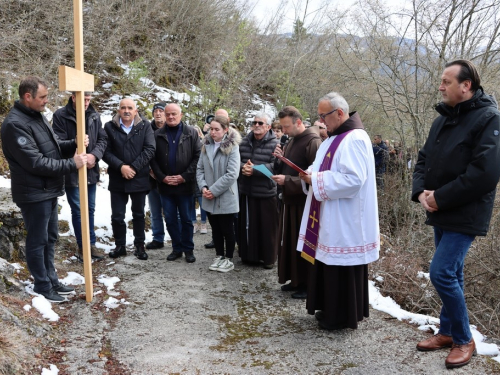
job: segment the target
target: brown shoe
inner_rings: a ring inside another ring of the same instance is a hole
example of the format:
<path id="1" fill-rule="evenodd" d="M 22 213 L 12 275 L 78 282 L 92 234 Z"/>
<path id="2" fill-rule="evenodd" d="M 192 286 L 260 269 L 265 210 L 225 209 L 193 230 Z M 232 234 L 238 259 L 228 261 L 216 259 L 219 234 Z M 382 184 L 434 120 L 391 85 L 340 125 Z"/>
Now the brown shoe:
<path id="1" fill-rule="evenodd" d="M 91 257 L 93 260 L 100 261 L 104 259 L 104 255 L 97 249 L 95 245 L 91 245 Z"/>
<path id="2" fill-rule="evenodd" d="M 422 341 L 417 344 L 417 350 L 422 351 L 433 351 L 441 349 L 446 348 L 452 347 L 453 343 L 452 337 L 444 335 L 439 333 L 427 339 Z"/>
<path id="3" fill-rule="evenodd" d="M 473 339 L 469 343 L 461 345 L 453 344 L 452 348 L 448 356 L 445 361 L 446 368 L 455 368 L 460 367 L 466 365 L 470 362 L 471 358 L 476 355 L 476 348 L 475 343 Z"/>

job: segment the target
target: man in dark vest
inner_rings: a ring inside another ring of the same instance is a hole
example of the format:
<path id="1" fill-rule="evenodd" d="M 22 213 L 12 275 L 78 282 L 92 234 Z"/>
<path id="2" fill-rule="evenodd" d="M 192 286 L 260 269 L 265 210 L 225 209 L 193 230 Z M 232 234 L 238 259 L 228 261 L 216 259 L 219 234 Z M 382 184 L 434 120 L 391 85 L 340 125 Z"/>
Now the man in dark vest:
<path id="1" fill-rule="evenodd" d="M 297 171 L 284 163 L 280 164 L 281 173 L 272 177 L 282 188 L 281 194 L 283 203 L 280 212 L 278 239 L 278 271 L 279 281 L 282 285 L 281 290 L 286 291 L 295 291 L 291 298 L 303 299 L 307 298 L 307 282 L 309 263 L 301 257 L 300 253 L 296 251 L 299 229 L 307 196 L 303 193 L 301 181 Z M 279 122 L 284 133 L 289 136 L 289 140 L 285 145 L 283 151 L 279 143 L 276 147 L 275 154 L 283 155 L 305 171 L 314 161 L 316 153 L 322 142 L 316 127 L 305 128 L 300 112 L 294 106 L 286 106 L 278 114 Z M 285 284 L 289 279 L 291 283 Z"/>

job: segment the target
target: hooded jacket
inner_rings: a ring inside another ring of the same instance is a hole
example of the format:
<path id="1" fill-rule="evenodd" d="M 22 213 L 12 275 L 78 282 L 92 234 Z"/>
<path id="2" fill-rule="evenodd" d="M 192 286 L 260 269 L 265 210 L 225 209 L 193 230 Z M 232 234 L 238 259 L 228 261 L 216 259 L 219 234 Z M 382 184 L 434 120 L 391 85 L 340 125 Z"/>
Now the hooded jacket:
<path id="1" fill-rule="evenodd" d="M 121 127 L 118 113 L 113 119 L 105 124 L 104 129 L 108 138 L 107 147 L 104 154 L 103 159 L 108 165 L 109 182 L 108 189 L 112 191 L 129 193 L 140 192 L 147 192 L 150 190 L 149 179 L 149 166 L 150 160 L 154 157 L 155 147 L 154 134 L 148 121 L 144 120 L 138 115 L 135 116 L 133 128 L 128 135 Z M 122 177 L 121 168 L 124 165 L 128 165 L 134 169 L 136 174 L 133 178 L 129 180 Z"/>
<path id="2" fill-rule="evenodd" d="M 440 102 L 435 109 L 441 115 L 433 122 L 427 141 L 419 153 L 413 176 L 412 200 L 419 203 L 418 196 L 425 190 L 433 190 L 438 209 L 435 213 L 427 212 L 426 224 L 439 227 L 443 229 L 473 235 L 486 235 L 491 217 L 496 189 L 500 176 L 500 115 L 495 100 L 480 88 L 474 93 L 473 97 L 452 107 Z"/>
<path id="3" fill-rule="evenodd" d="M 86 149 L 87 154 L 90 153 L 96 157 L 96 163 L 93 168 L 87 170 L 87 184 L 96 184 L 99 180 L 99 167 L 98 162 L 102 159 L 107 143 L 107 137 L 105 132 L 99 115 L 91 103 L 85 112 L 85 131 L 89 138 L 89 144 Z M 70 97 L 66 106 L 57 110 L 53 116 L 53 129 L 60 139 L 67 140 L 76 138 L 76 112 L 73 106 L 73 99 Z M 65 176 L 65 186 L 79 186 L 78 170 Z"/>
<path id="4" fill-rule="evenodd" d="M 76 171 L 76 164 L 72 158 L 76 149 L 76 144 L 74 139 L 62 141 L 55 134 L 47 120 L 42 114 L 31 109 L 16 101 L 3 123 L 1 127 L 2 149 L 9 164 L 11 176 L 11 187 L 13 200 L 17 205 L 43 201 L 64 195 L 64 175 Z"/>
<path id="5" fill-rule="evenodd" d="M 203 197 L 202 206 L 204 210 L 213 214 L 229 214 L 239 212 L 239 202 L 237 182 L 240 170 L 240 157 L 238 144 L 242 141 L 239 133 L 231 128 L 229 128 L 227 133 L 221 141 L 220 146 L 214 153 L 215 143 L 211 136 L 208 133 L 204 138 L 200 156 L 197 167 L 196 175 L 199 188 L 207 187 L 216 198 L 210 200 Z"/>

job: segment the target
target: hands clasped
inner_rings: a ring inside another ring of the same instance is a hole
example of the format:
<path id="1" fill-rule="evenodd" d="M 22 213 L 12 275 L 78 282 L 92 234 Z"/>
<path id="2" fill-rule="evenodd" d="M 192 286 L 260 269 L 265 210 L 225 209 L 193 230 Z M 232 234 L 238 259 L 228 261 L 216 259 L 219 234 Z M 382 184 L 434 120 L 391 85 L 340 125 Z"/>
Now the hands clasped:
<path id="1" fill-rule="evenodd" d="M 181 184 L 185 182 L 184 178 L 180 175 L 175 175 L 173 176 L 167 176 L 163 179 L 163 183 L 167 184 L 168 185 L 175 186 Z"/>
<path id="2" fill-rule="evenodd" d="M 136 173 L 136 172 L 133 168 L 128 165 L 122 165 L 121 169 L 120 170 L 122 174 L 122 177 L 129 180 L 135 177 Z"/>
<path id="3" fill-rule="evenodd" d="M 251 166 L 255 165 L 251 162 L 250 158 L 243 166 L 242 169 L 242 174 L 246 176 L 252 176 L 253 172 L 253 167 Z"/>
<path id="4" fill-rule="evenodd" d="M 434 191 L 424 190 L 419 196 L 418 198 L 422 206 L 426 211 L 430 212 L 434 212 L 438 210 L 438 208 L 434 195 Z"/>

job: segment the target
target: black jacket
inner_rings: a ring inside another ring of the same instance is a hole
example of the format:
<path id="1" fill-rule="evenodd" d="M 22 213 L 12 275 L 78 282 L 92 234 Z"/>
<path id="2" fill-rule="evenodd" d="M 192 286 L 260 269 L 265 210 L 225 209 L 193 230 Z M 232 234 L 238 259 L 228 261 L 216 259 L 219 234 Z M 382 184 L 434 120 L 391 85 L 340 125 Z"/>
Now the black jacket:
<path id="1" fill-rule="evenodd" d="M 253 164 L 257 165 L 261 164 L 268 168 L 272 173 L 273 170 L 275 158 L 272 154 L 279 141 L 272 130 L 269 130 L 255 150 L 253 144 L 254 136 L 252 131 L 245 137 L 244 137 L 239 147 L 241 159 L 240 170 L 246 162 L 250 159 Z M 276 183 L 255 169 L 251 176 L 246 176 L 240 173 L 238 184 L 240 194 L 243 194 L 252 197 L 263 198 L 267 198 L 275 196 L 277 192 Z"/>
<path id="2" fill-rule="evenodd" d="M 3 122 L 1 129 L 2 146 L 4 154 L 9 164 L 11 176 L 11 185 L 13 200 L 16 204 L 22 204 L 38 202 L 64 195 L 64 175 L 78 170 L 72 157 L 76 149 L 75 139 L 61 141 L 53 131 L 47 120 L 41 113 L 32 110 L 17 101 Z"/>
<path id="3" fill-rule="evenodd" d="M 150 190 L 149 179 L 149 164 L 155 153 L 155 147 L 154 134 L 148 121 L 142 119 L 136 114 L 133 127 L 129 134 L 122 129 L 119 122 L 119 116 L 117 113 L 112 121 L 107 122 L 104 127 L 108 140 L 103 159 L 108 165 L 109 182 L 108 189 L 112 191 L 129 193 L 140 192 L 147 192 Z M 124 164 L 130 166 L 136 171 L 136 175 L 130 180 L 123 178 L 120 169 Z"/>
<path id="4" fill-rule="evenodd" d="M 150 176 L 149 178 L 150 186 L 150 190 L 157 189 L 157 180 Z M 153 131 L 153 133 L 160 129 L 156 124 L 154 118 L 151 122 L 151 127 Z M 167 126 L 165 123 L 164 126 Z M 156 138 L 155 141 L 156 143 Z"/>
<path id="5" fill-rule="evenodd" d="M 427 212 L 427 224 L 451 231 L 474 235 L 486 235 L 489 226 L 497 184 L 500 177 L 500 114 L 494 99 L 479 89 L 470 100 L 460 103 L 453 108 L 441 103 L 435 109 L 441 114 L 433 123 L 427 141 L 419 153 L 413 177 L 412 201 L 418 202 L 418 197 L 424 190 L 435 190 L 434 194 L 438 208 L 434 213 Z"/>
<path id="6" fill-rule="evenodd" d="M 158 184 L 158 189 L 161 194 L 194 194 L 197 187 L 196 180 L 196 170 L 201 148 L 201 141 L 197 131 L 192 127 L 181 122 L 183 127 L 176 153 L 176 166 L 177 174 L 182 176 L 186 183 L 175 186 L 168 185 L 162 182 L 167 175 L 168 171 L 168 155 L 169 145 L 166 131 L 167 125 L 155 132 L 156 146 L 156 154 L 151 163 L 152 168 L 155 174 Z"/>
<path id="7" fill-rule="evenodd" d="M 87 169 L 87 184 L 96 184 L 99 180 L 99 167 L 98 162 L 103 156 L 107 143 L 107 137 L 102 125 L 100 117 L 91 104 L 85 112 L 85 121 L 86 119 L 85 129 L 86 133 L 89 137 L 89 144 L 86 149 L 86 152 L 92 154 L 96 157 L 96 165 L 91 169 Z M 57 110 L 53 116 L 53 129 L 60 139 L 66 140 L 76 138 L 76 113 L 73 104 L 72 98 L 70 97 L 66 106 Z M 78 186 L 79 182 L 78 175 L 77 171 L 65 176 L 65 182 L 66 186 Z"/>

